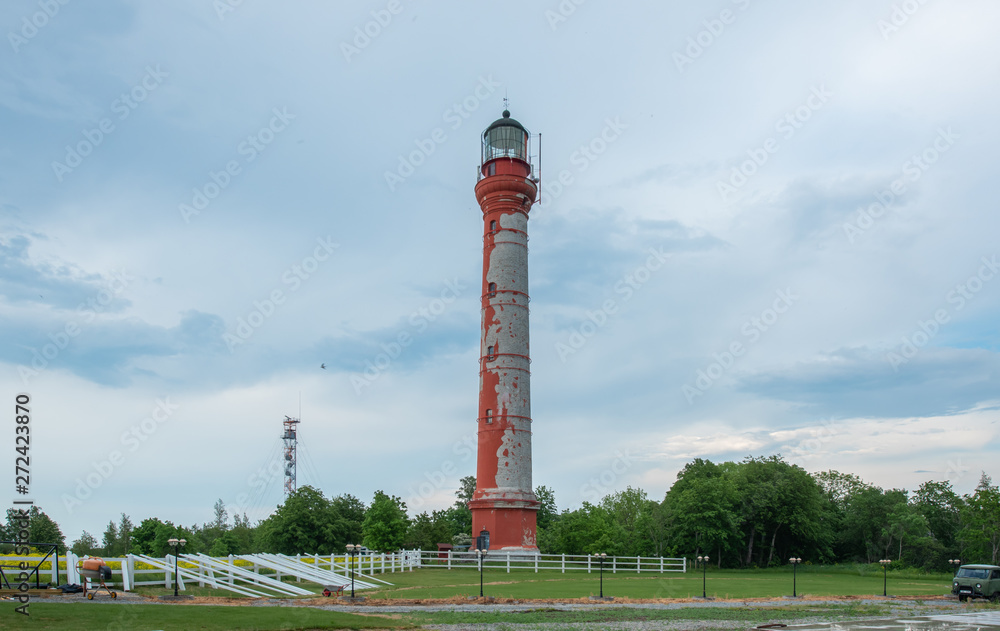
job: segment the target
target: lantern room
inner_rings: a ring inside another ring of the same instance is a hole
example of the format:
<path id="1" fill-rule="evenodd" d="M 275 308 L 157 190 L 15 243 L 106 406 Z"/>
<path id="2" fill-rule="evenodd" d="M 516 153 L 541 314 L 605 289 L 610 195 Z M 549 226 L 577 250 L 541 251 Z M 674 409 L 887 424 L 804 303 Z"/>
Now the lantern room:
<path id="1" fill-rule="evenodd" d="M 530 133 L 518 121 L 510 117 L 510 112 L 505 109 L 501 118 L 492 123 L 483 133 L 481 164 L 481 175 L 485 177 L 501 174 L 506 175 L 515 175 L 527 177 L 531 173 L 530 157 Z"/>

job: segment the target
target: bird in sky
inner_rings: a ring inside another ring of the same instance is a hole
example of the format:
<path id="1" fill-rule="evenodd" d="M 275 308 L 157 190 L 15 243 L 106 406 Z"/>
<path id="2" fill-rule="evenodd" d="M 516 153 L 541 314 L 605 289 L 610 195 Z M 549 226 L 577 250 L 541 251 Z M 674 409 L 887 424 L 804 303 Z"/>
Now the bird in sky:
<path id="1" fill-rule="evenodd" d="M 326 369 L 326 364 L 324 363 L 321 364 L 321 369 Z"/>

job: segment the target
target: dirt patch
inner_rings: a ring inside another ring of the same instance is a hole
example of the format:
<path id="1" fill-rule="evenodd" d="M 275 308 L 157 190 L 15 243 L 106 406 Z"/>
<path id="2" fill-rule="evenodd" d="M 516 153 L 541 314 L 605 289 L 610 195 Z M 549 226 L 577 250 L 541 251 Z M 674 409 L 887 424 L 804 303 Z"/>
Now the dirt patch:
<path id="1" fill-rule="evenodd" d="M 388 598 L 379 599 L 369 598 L 353 605 L 370 607 L 462 605 L 519 604 L 608 604 L 592 601 L 589 597 L 573 598 L 533 599 L 515 598 L 484 598 L 461 596 L 447 598 L 430 598 L 422 599 Z M 804 595 L 788 604 L 799 602 L 848 602 L 882 600 L 889 602 L 912 601 L 946 601 L 951 599 L 946 596 L 900 596 L 889 598 L 874 596 L 822 596 Z M 697 598 L 670 598 L 650 599 L 615 597 L 609 603 L 628 604 L 679 604 L 704 602 Z M 340 604 L 349 606 L 353 603 L 340 603 L 336 599 L 316 598 L 314 599 L 299 599 L 287 602 L 309 606 Z M 775 601 L 775 597 L 762 597 L 758 598 L 718 598 L 713 602 L 739 602 L 747 604 L 770 603 Z"/>

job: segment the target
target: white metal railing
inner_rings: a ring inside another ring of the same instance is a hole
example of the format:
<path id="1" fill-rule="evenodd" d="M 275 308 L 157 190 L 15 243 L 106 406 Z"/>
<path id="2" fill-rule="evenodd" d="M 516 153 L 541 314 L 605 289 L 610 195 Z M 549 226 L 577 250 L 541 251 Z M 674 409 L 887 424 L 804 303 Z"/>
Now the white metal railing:
<path id="1" fill-rule="evenodd" d="M 512 570 L 530 570 L 536 572 L 542 570 L 577 571 L 596 572 L 600 570 L 601 563 L 597 558 L 589 555 L 539 554 L 520 552 L 491 551 L 486 554 L 483 560 L 484 568 L 505 569 L 508 573 Z M 604 571 L 614 573 L 624 572 L 644 573 L 686 572 L 686 558 L 647 557 L 635 556 L 607 556 L 603 563 Z M 453 551 L 419 551 L 420 567 L 450 569 L 460 567 L 478 567 L 479 562 L 475 553 L 464 551 L 458 552 Z"/>

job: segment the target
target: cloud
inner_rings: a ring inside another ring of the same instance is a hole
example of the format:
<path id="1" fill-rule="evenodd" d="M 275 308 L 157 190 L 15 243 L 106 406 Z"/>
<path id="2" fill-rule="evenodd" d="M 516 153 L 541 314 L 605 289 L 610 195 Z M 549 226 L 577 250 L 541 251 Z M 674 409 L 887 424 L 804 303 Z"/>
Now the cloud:
<path id="1" fill-rule="evenodd" d="M 99 274 L 85 272 L 74 264 L 52 258 L 48 260 L 37 260 L 30 255 L 31 245 L 38 239 L 46 239 L 45 235 L 16 233 L 0 237 L 0 294 L 8 305 L 45 304 L 57 309 L 73 309 L 93 298 L 102 290 L 107 278 Z M 121 311 L 129 303 L 122 299 L 116 299 L 105 306 L 108 311 Z"/>
<path id="2" fill-rule="evenodd" d="M 864 347 L 839 349 L 797 362 L 789 366 L 738 374 L 738 390 L 798 404 L 811 413 L 841 417 L 850 416 L 893 417 L 901 414 L 919 416 L 953 413 L 996 398 L 996 382 L 1000 377 L 1000 354 L 980 349 L 925 348 L 912 361 L 895 371 L 887 360 L 885 351 Z"/>

